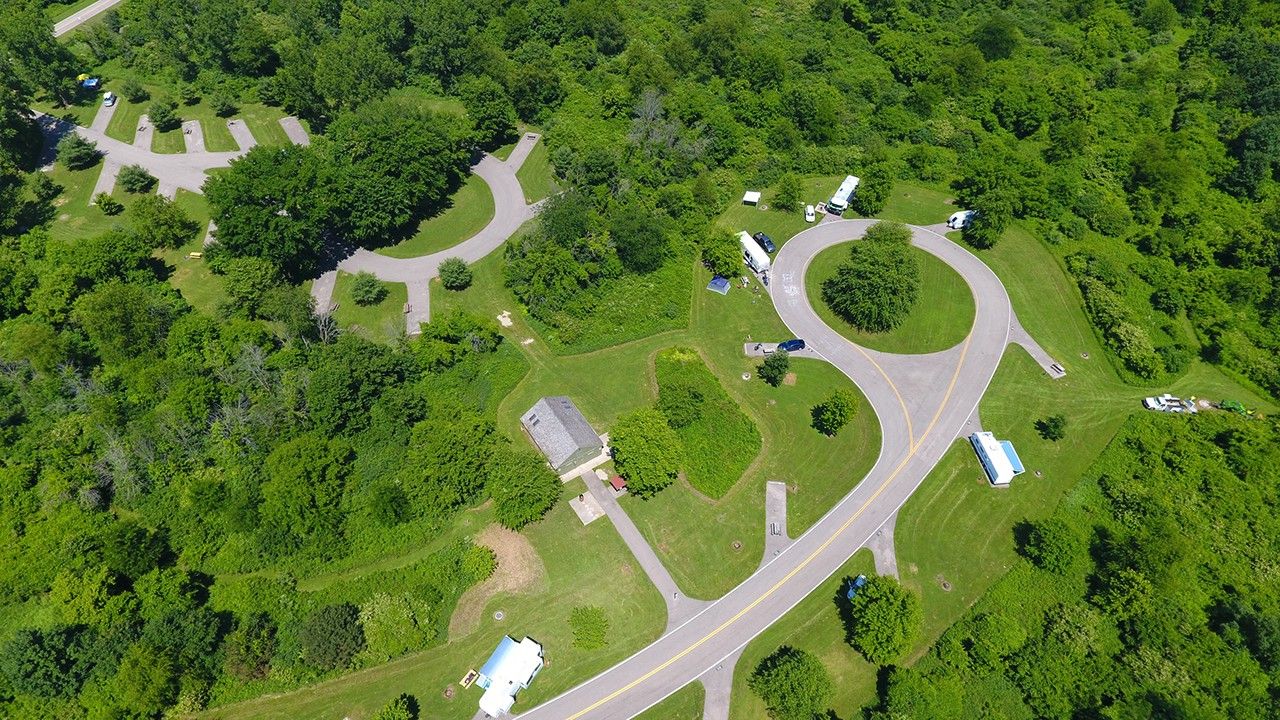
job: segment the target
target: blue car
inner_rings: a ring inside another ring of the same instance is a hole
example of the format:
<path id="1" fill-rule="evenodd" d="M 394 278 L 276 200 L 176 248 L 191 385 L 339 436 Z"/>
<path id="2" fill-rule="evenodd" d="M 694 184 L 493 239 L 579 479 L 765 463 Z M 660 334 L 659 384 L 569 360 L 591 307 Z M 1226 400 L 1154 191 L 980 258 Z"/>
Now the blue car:
<path id="1" fill-rule="evenodd" d="M 849 582 L 847 586 L 846 599 L 851 600 L 854 598 L 859 590 L 866 585 L 867 579 L 865 575 L 859 575 L 857 578 Z"/>
<path id="2" fill-rule="evenodd" d="M 790 353 L 805 349 L 806 345 L 804 340 L 800 339 L 793 339 L 780 343 L 776 349 Z"/>

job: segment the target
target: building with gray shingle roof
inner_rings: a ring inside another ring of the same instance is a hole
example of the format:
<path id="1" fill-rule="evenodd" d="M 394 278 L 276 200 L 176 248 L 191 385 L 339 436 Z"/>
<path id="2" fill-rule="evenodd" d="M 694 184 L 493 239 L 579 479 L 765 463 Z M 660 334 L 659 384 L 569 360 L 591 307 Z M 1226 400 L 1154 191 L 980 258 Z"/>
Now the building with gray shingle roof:
<path id="1" fill-rule="evenodd" d="M 526 432 L 546 457 L 550 465 L 558 472 L 569 470 L 599 454 L 603 447 L 600 438 L 570 399 L 565 396 L 542 397 L 520 420 Z"/>

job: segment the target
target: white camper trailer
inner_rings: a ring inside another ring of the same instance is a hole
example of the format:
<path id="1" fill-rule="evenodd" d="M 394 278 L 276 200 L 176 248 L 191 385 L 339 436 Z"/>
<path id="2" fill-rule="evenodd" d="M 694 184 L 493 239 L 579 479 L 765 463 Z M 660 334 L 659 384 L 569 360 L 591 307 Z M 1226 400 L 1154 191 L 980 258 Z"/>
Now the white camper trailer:
<path id="1" fill-rule="evenodd" d="M 840 215 L 848 208 L 849 204 L 855 193 L 860 182 L 859 178 L 854 176 L 847 176 L 828 202 L 827 207 L 828 211 L 836 215 Z"/>
<path id="2" fill-rule="evenodd" d="M 740 231 L 738 235 L 745 263 L 758 273 L 767 272 L 771 266 L 769 256 L 752 237 L 747 231 Z"/>

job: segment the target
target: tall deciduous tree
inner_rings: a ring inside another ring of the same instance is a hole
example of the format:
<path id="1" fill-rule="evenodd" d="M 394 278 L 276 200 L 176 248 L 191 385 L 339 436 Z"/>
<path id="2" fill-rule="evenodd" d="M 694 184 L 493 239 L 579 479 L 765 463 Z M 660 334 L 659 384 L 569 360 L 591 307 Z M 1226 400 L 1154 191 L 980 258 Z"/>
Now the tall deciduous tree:
<path id="1" fill-rule="evenodd" d="M 540 520 L 555 504 L 559 498 L 561 489 L 559 479 L 539 456 L 531 451 L 519 450 L 504 446 L 497 450 L 489 460 L 486 469 L 488 491 L 495 503 L 495 515 L 498 521 L 508 528 L 517 530 L 530 523 Z"/>
<path id="2" fill-rule="evenodd" d="M 873 227 L 864 240 L 854 242 L 850 252 L 850 260 L 837 267 L 836 274 L 822 283 L 822 299 L 835 313 L 865 332 L 886 332 L 899 326 L 911 311 L 919 295 L 920 275 L 918 261 L 903 238 L 911 235 L 900 225 L 882 222 Z"/>
<path id="3" fill-rule="evenodd" d="M 318 267 L 325 240 L 329 236 L 336 204 L 332 195 L 329 169 L 321 156 L 311 147 L 292 146 L 277 148 L 258 146 L 231 163 L 230 170 L 207 180 L 204 190 L 218 227 L 216 244 L 212 250 L 213 254 L 262 257 L 274 263 L 288 277 L 299 279 L 312 276 Z"/>
<path id="4" fill-rule="evenodd" d="M 892 662 L 902 654 L 919 631 L 922 620 L 922 612 L 918 596 L 901 586 L 894 577 L 880 576 L 871 579 L 859 590 L 851 602 L 847 634 L 849 643 L 872 663 L 885 664 Z"/>
<path id="5" fill-rule="evenodd" d="M 465 80 L 459 87 L 458 91 L 476 132 L 476 141 L 482 148 L 492 149 L 512 139 L 515 134 L 517 118 L 515 109 L 503 86 L 488 75 Z"/>
<path id="6" fill-rule="evenodd" d="M 628 480 L 628 489 L 639 497 L 646 497 L 654 495 L 669 485 L 675 478 L 683 461 L 683 448 L 678 437 L 658 410 L 646 407 L 632 412 L 619 419 L 611 431 L 610 442 L 618 471 Z"/>
<path id="7" fill-rule="evenodd" d="M 820 660 L 809 652 L 788 646 L 782 646 L 759 663 L 748 680 L 748 686 L 763 700 L 769 711 L 770 716 L 776 720 L 814 720 L 826 712 L 834 692 L 834 683 Z"/>

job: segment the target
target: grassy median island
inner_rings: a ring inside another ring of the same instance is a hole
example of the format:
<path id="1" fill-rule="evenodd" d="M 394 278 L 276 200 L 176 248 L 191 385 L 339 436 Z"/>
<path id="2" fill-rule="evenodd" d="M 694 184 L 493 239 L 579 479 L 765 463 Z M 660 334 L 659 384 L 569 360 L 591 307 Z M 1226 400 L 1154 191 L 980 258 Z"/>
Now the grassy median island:
<path id="1" fill-rule="evenodd" d="M 403 283 L 383 282 L 386 292 L 380 301 L 369 305 L 360 305 L 353 296 L 355 275 L 339 271 L 333 298 L 339 307 L 333 313 L 335 321 L 342 330 L 355 332 L 371 340 L 389 340 L 405 333 L 404 307 L 408 300 L 407 288 Z"/>
<path id="2" fill-rule="evenodd" d="M 494 198 L 487 184 L 477 175 L 471 174 L 448 200 L 447 207 L 430 217 L 423 219 L 412 236 L 396 244 L 375 249 L 376 253 L 397 258 L 411 258 L 442 251 L 454 246 L 473 236 L 481 230 L 493 219 L 495 212 Z"/>
<path id="3" fill-rule="evenodd" d="M 830 246 L 815 256 L 805 273 L 805 289 L 810 302 L 821 319 L 852 342 L 868 348 L 885 352 L 914 354 L 935 352 L 947 349 L 963 341 L 972 326 L 975 310 L 973 297 L 962 277 L 943 261 L 925 251 L 912 247 L 911 252 L 918 260 L 921 274 L 920 295 L 909 315 L 896 329 L 881 334 L 861 331 L 829 308 L 822 296 L 822 283 L 836 273 L 838 266 L 847 261 L 853 241 Z"/>
<path id="4" fill-rule="evenodd" d="M 733 486 L 758 454 L 761 446 L 760 434 L 754 423 L 728 395 L 696 351 L 686 348 L 672 348 L 658 353 L 655 362 L 655 373 L 659 389 L 658 405 L 682 442 L 685 452 L 685 474 L 690 484 L 701 493 L 713 498 L 723 497 Z"/>

